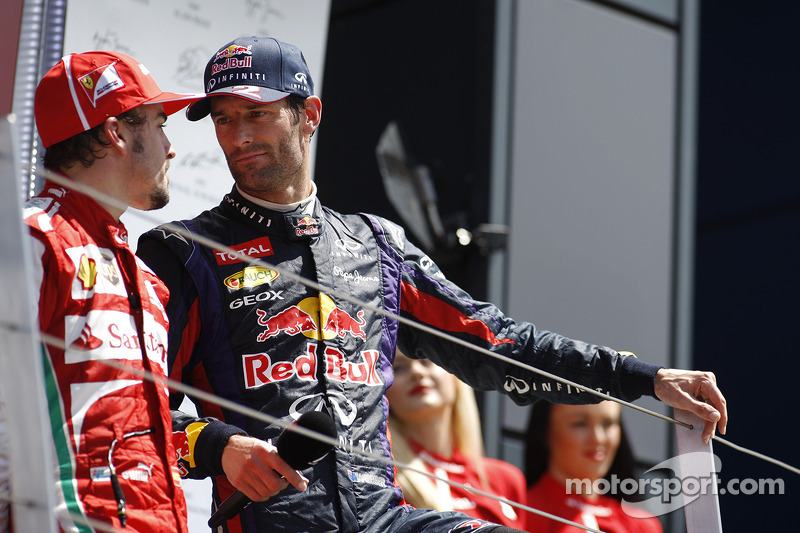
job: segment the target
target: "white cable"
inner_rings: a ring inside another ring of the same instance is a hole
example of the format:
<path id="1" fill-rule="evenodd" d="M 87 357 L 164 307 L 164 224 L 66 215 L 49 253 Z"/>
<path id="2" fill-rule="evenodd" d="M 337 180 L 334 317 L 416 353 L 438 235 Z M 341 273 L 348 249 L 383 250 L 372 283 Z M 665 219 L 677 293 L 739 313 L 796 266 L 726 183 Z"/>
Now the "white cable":
<path id="1" fill-rule="evenodd" d="M 714 435 L 713 439 L 740 452 L 747 454 L 778 466 L 797 474 L 800 474 L 800 469 L 783 462 L 762 454 L 735 444 L 721 437 Z"/>

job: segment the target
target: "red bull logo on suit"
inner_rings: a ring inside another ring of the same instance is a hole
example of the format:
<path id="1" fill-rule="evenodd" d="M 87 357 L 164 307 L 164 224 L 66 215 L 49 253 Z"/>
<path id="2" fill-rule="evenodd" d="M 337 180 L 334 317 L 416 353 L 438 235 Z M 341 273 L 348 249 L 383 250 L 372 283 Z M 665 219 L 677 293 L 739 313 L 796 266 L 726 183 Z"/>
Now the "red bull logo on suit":
<path id="1" fill-rule="evenodd" d="M 259 343 L 282 334 L 293 336 L 301 334 L 311 339 L 318 340 L 350 337 L 366 340 L 364 310 L 359 310 L 354 317 L 336 305 L 329 296 L 320 293 L 319 297 L 309 297 L 272 315 L 261 309 L 256 309 L 258 325 L 264 328 L 256 339 Z M 242 360 L 246 388 L 256 388 L 267 384 L 295 378 L 308 381 L 317 379 L 318 357 L 316 353 L 317 343 L 309 341 L 305 354 L 299 356 L 293 361 L 273 361 L 268 353 L 246 354 Z M 360 352 L 361 360 L 355 362 L 348 360 L 338 348 L 327 346 L 320 358 L 324 357 L 325 373 L 328 379 L 345 382 L 361 383 L 371 386 L 378 386 L 384 384 L 377 372 L 378 350 L 365 350 Z"/>
<path id="2" fill-rule="evenodd" d="M 265 328 L 257 337 L 258 342 L 262 342 L 281 333 L 294 336 L 300 334 L 313 339 L 331 339 L 337 336 L 343 338 L 349 335 L 362 340 L 367 339 L 363 328 L 366 323 L 363 310 L 358 311 L 354 317 L 342 309 L 337 307 L 331 298 L 324 294 L 320 294 L 319 298 L 313 297 L 303 299 L 295 306 L 288 307 L 273 315 L 261 309 L 257 309 L 258 318 L 257 323 Z"/>
<path id="3" fill-rule="evenodd" d="M 245 385 L 247 389 L 257 388 L 270 383 L 285 381 L 294 378 L 306 381 L 312 381 L 317 379 L 317 368 L 318 362 L 316 352 L 317 344 L 313 342 L 307 342 L 306 353 L 299 356 L 293 361 L 273 361 L 267 353 L 249 354 L 244 355 L 242 359 L 244 374 Z M 325 374 L 328 379 L 335 381 L 357 383 L 373 386 L 379 386 L 383 384 L 377 370 L 379 354 L 378 350 L 365 350 L 360 353 L 361 357 L 361 362 L 352 362 L 347 360 L 341 351 L 333 347 L 326 347 L 324 352 L 325 364 Z"/>

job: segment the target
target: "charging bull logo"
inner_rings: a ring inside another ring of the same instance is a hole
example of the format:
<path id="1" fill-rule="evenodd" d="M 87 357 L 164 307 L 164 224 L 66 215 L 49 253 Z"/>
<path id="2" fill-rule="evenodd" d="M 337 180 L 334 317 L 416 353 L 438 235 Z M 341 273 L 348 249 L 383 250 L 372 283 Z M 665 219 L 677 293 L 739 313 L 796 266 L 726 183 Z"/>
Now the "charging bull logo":
<path id="1" fill-rule="evenodd" d="M 216 56 L 216 60 L 229 58 L 237 55 L 244 54 L 251 55 L 252 45 L 244 46 L 235 45 L 231 45 L 219 51 Z"/>
<path id="2" fill-rule="evenodd" d="M 270 316 L 265 311 L 258 309 L 256 311 L 259 317 L 257 323 L 265 327 L 264 331 L 257 336 L 257 342 L 263 342 L 269 338 L 277 335 L 282 332 L 292 336 L 302 333 L 311 332 L 316 332 L 318 328 L 312 315 L 297 306 L 292 306 L 282 311 L 275 315 Z"/>
<path id="3" fill-rule="evenodd" d="M 333 308 L 327 315 L 324 321 L 323 333 L 333 333 L 343 338 L 348 334 L 365 340 L 365 334 L 362 328 L 366 323 L 363 310 L 358 311 L 355 319 L 346 312 L 337 308 Z"/>
<path id="4" fill-rule="evenodd" d="M 338 336 L 343 338 L 348 335 L 365 341 L 366 335 L 363 328 L 366 324 L 363 311 L 358 311 L 355 318 L 345 311 L 337 307 L 331 298 L 324 294 L 320 294 L 319 298 L 311 297 L 303 299 L 296 305 L 285 309 L 274 315 L 260 309 L 256 310 L 258 316 L 257 323 L 265 328 L 257 337 L 257 342 L 262 342 L 281 333 L 292 335 L 302 334 L 309 338 L 316 339 L 331 339 Z"/>

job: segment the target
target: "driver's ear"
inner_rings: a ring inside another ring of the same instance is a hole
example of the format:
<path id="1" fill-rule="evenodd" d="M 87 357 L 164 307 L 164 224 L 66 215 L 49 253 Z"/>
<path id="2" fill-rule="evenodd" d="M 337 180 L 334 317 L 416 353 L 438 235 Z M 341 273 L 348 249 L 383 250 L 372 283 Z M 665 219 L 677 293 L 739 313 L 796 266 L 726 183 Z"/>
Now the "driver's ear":
<path id="1" fill-rule="evenodd" d="M 116 117 L 109 117 L 104 121 L 102 130 L 110 149 L 125 150 L 127 133 L 124 129 L 120 120 Z"/>
<path id="2" fill-rule="evenodd" d="M 322 107 L 321 100 L 315 96 L 310 96 L 305 99 L 305 120 L 303 124 L 303 131 L 310 135 L 314 133 L 320 124 Z"/>

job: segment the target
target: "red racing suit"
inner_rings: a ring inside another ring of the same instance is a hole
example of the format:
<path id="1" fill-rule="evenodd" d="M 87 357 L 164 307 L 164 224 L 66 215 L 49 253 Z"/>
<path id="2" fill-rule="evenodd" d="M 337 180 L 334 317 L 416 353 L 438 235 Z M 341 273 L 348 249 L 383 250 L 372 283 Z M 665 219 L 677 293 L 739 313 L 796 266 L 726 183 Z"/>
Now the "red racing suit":
<path id="1" fill-rule="evenodd" d="M 271 415 L 288 425 L 306 411 L 324 409 L 333 416 L 342 443 L 387 459 L 391 458 L 385 390 L 393 381 L 392 363 L 396 346 L 411 357 L 431 359 L 478 390 L 500 390 L 524 405 L 542 398 L 569 403 L 594 403 L 597 398 L 413 327 L 394 318 L 388 318 L 356 302 L 383 309 L 503 355 L 630 400 L 653 392 L 653 378 L 659 368 L 611 349 L 575 341 L 506 317 L 492 304 L 476 301 L 448 280 L 425 254 L 407 240 L 401 227 L 372 215 L 343 215 L 324 207 L 314 198 L 312 211 L 283 213 L 269 210 L 245 198 L 234 188 L 217 207 L 179 225 L 277 268 L 247 263 L 238 255 L 207 248 L 164 225 L 141 236 L 137 252 L 170 288 L 170 377 Z M 462 531 L 408 524 L 401 490 L 395 484 L 394 467 L 374 457 L 352 453 L 343 446 L 303 473 L 312 481 L 303 494 L 291 487 L 265 502 L 252 504 L 226 526 L 229 531 L 320 531 L 331 532 L 382 531 Z M 217 505 L 233 491 L 221 468 L 221 452 L 231 434 L 244 431 L 257 438 L 274 441 L 283 429 L 277 424 L 270 425 L 206 401 L 196 401 L 200 419 L 174 414 L 184 456 L 181 463 L 187 477 L 215 476 L 214 499 Z M 328 295 L 289 277 L 299 275 L 328 289 Z M 173 410 L 179 406 L 183 397 L 174 394 Z"/>
<path id="2" fill-rule="evenodd" d="M 85 517 L 121 527 L 112 480 L 120 486 L 125 504 L 127 530 L 139 532 L 188 532 L 185 500 L 178 475 L 167 389 L 124 369 L 103 364 L 103 360 L 166 377 L 168 320 L 164 305 L 169 297 L 165 286 L 128 246 L 126 228 L 90 197 L 46 182 L 42 193 L 26 201 L 24 211 L 34 251 L 34 270 L 39 291 L 39 320 L 41 331 L 64 342 L 66 348 L 43 342 L 45 387 L 58 466 L 57 495 L 57 515 L 62 531 L 95 531 L 85 524 Z"/>

